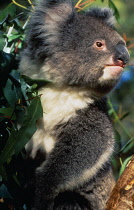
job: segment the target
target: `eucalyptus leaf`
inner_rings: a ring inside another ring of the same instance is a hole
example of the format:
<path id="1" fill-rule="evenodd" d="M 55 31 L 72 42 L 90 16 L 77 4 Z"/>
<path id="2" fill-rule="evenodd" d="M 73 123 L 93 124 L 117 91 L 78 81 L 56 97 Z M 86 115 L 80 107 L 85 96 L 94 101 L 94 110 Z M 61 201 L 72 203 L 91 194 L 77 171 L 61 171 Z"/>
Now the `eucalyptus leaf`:
<path id="1" fill-rule="evenodd" d="M 117 8 L 113 2 L 112 0 L 109 0 L 109 7 L 113 9 L 114 13 L 115 16 L 117 20 L 120 18 L 120 15 Z"/>
<path id="2" fill-rule="evenodd" d="M 15 115 L 14 110 L 11 106 L 11 108 L 0 108 L 0 113 L 1 113 L 6 116 L 11 117 L 12 117 L 11 120 L 16 120 L 16 116 Z"/>
<path id="3" fill-rule="evenodd" d="M 22 98 L 22 96 L 20 84 L 20 75 L 18 71 L 14 70 L 12 70 L 10 77 L 7 81 L 5 87 L 3 88 L 3 92 L 5 97 L 9 104 L 13 107 L 15 107 L 15 106 L 19 99 L 20 101 Z"/>
<path id="4" fill-rule="evenodd" d="M 6 20 L 8 16 L 11 17 L 15 16 L 16 12 L 16 6 L 13 4 L 9 4 L 5 9 L 1 11 L 0 18 L 0 24 L 4 23 L 2 22 Z"/>
<path id="5" fill-rule="evenodd" d="M 20 183 L 17 177 L 17 175 L 13 175 L 13 178 L 16 184 L 20 187 L 21 187 Z"/>
<path id="6" fill-rule="evenodd" d="M 128 141 L 127 142 L 124 146 L 123 146 L 119 152 L 120 153 L 126 153 L 132 151 L 130 150 L 134 150 L 134 137 L 133 137 Z"/>
<path id="7" fill-rule="evenodd" d="M 121 120 L 122 120 L 130 114 L 130 112 L 127 112 L 121 116 L 120 119 Z"/>
<path id="8" fill-rule="evenodd" d="M 8 190 L 5 184 L 2 184 L 0 187 L 0 197 L 5 198 L 13 199 Z"/>
<path id="9" fill-rule="evenodd" d="M 5 39 L 2 37 L 0 37 L 0 50 L 3 50 L 4 47 L 6 43 L 5 44 Z M 0 33 L 0 35 L 1 35 L 1 34 Z"/>
<path id="10" fill-rule="evenodd" d="M 115 139 L 118 144 L 118 152 L 121 148 L 122 144 L 121 140 L 121 136 L 117 129 L 115 129 Z"/>
<path id="11" fill-rule="evenodd" d="M 131 160 L 132 156 L 131 156 L 127 158 L 126 158 L 122 165 L 120 169 L 119 176 L 121 176 L 121 175 L 125 169 L 129 161 Z"/>
<path id="12" fill-rule="evenodd" d="M 30 105 L 27 109 L 27 113 L 24 118 L 24 121 L 22 126 L 18 132 L 16 136 L 17 140 L 17 143 L 15 147 L 15 153 L 17 154 L 23 149 L 25 145 L 31 138 L 35 132 L 37 128 L 36 127 L 36 123 L 37 119 L 41 118 L 43 114 L 42 106 L 41 105 L 40 99 L 41 98 L 37 97 L 33 99 L 32 100 Z"/>
<path id="13" fill-rule="evenodd" d="M 15 105 L 17 102 L 19 98 L 18 91 L 18 89 L 10 79 L 8 79 L 4 88 L 3 87 L 3 92 L 5 97 L 9 104 L 13 107 L 15 107 Z"/>
<path id="14" fill-rule="evenodd" d="M 1 68 L 5 68 L 6 69 L 9 65 L 10 64 L 13 62 L 14 62 L 14 56 L 12 54 L 6 53 L 1 50 L 0 51 L 0 66 Z"/>
<path id="15" fill-rule="evenodd" d="M 33 84 L 37 84 L 38 89 L 39 88 L 46 85 L 50 83 L 52 83 L 52 81 L 40 79 L 32 79 L 24 75 L 22 77 L 26 83 L 30 85 L 31 87 Z"/>
<path id="16" fill-rule="evenodd" d="M 1 178 L 5 181 L 7 181 L 7 174 L 5 170 L 4 166 L 0 166 L 0 172 Z M 0 193 L 1 195 L 1 191 L 0 189 Z M 2 181 L 1 179 L 0 181 Z M 1 197 L 1 196 L 0 195 L 0 197 Z"/>
<path id="17" fill-rule="evenodd" d="M 4 149 L 3 150 L 0 155 L 0 165 L 1 165 L 6 162 L 10 159 L 11 159 L 12 156 L 15 152 L 15 145 L 17 140 L 16 139 L 16 132 L 14 126 L 13 126 L 10 136 L 6 144 Z"/>
<path id="18" fill-rule="evenodd" d="M 8 42 L 14 41 L 16 39 L 21 37 L 21 35 L 19 34 L 17 35 L 10 35 L 8 38 Z"/>
<path id="19" fill-rule="evenodd" d="M 20 86 L 20 75 L 19 71 L 13 70 L 12 71 L 9 76 L 11 80 L 15 83 L 16 83 L 17 86 Z"/>
<path id="20" fill-rule="evenodd" d="M 20 81 L 20 82 L 22 94 L 26 104 L 29 105 L 29 103 L 27 93 L 27 89 L 29 86 L 24 80 L 21 76 Z"/>
<path id="21" fill-rule="evenodd" d="M 0 50 L 0 86 L 4 87 L 2 86 L 4 86 L 6 81 L 7 81 L 9 74 L 14 66 L 15 62 L 15 58 L 12 54 L 6 53 Z"/>

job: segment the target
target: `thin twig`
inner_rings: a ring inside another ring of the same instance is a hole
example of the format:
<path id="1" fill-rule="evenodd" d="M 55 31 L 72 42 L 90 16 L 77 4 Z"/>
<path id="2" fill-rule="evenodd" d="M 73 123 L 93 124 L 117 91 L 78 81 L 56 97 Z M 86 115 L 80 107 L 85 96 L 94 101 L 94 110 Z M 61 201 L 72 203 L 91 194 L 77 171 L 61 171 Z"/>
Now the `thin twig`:
<path id="1" fill-rule="evenodd" d="M 97 0 L 87 0 L 87 1 L 82 3 L 78 2 L 75 7 L 75 8 L 80 9 L 76 12 L 78 12 L 85 9 L 86 8 L 95 1 Z M 85 6 L 83 7 L 80 6 Z M 79 4 L 78 5 L 78 3 L 79 3 Z"/>
<path id="2" fill-rule="evenodd" d="M 78 5 L 81 6 L 82 6 L 86 4 L 91 3 L 97 0 L 87 0 L 87 1 L 80 4 Z"/>
<path id="3" fill-rule="evenodd" d="M 82 1 L 83 0 L 80 0 L 76 3 L 75 8 L 77 8 Z"/>
<path id="4" fill-rule="evenodd" d="M 12 0 L 13 3 L 18 6 L 24 9 L 29 10 L 28 8 L 18 3 L 14 0 Z M 32 11 L 31 9 L 30 11 Z"/>
<path id="5" fill-rule="evenodd" d="M 133 43 L 127 47 L 129 49 L 134 47 L 134 43 Z"/>
<path id="6" fill-rule="evenodd" d="M 34 6 L 31 1 L 32 0 L 28 0 L 29 3 L 33 9 L 34 11 Z"/>

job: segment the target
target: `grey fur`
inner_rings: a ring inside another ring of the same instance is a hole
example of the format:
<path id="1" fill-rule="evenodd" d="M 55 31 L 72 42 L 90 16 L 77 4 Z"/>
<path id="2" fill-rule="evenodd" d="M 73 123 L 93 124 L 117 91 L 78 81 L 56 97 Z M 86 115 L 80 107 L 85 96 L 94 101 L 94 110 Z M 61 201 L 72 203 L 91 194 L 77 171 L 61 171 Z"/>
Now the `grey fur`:
<path id="1" fill-rule="evenodd" d="M 114 136 L 112 126 L 108 116 L 105 95 L 112 90 L 117 83 L 120 75 L 118 71 L 129 59 L 129 55 L 124 41 L 121 37 L 113 28 L 113 15 L 110 9 L 91 9 L 87 13 L 83 14 L 76 13 L 73 6 L 73 1 L 55 0 L 44 0 L 36 8 L 31 17 L 28 28 L 27 37 L 28 47 L 24 50 L 20 64 L 20 69 L 21 73 L 36 79 L 49 79 L 52 83 L 45 87 L 43 87 L 38 91 L 43 94 L 42 99 L 42 104 L 44 111 L 44 117 L 37 122 L 37 131 L 29 143 L 26 147 L 28 156 L 33 158 L 35 162 L 39 157 L 39 151 L 43 157 L 37 167 L 36 172 L 33 176 L 35 187 L 34 197 L 31 201 L 32 210 L 48 210 L 52 209 L 59 210 L 87 210 L 104 210 L 106 202 L 112 189 L 114 182 L 111 169 L 110 160 L 114 146 Z M 104 46 L 103 50 L 97 49 L 95 40 L 99 41 L 103 40 Z M 115 73 L 111 75 L 111 66 L 121 66 L 116 69 L 112 68 Z"/>
<path id="2" fill-rule="evenodd" d="M 93 9 L 88 11 L 87 14 L 88 15 L 89 15 L 93 17 L 98 18 L 100 20 L 101 20 L 111 27 L 114 27 L 115 21 L 115 19 L 114 14 L 112 9 L 106 8 L 100 8 L 102 9 L 98 8 L 93 8 Z"/>

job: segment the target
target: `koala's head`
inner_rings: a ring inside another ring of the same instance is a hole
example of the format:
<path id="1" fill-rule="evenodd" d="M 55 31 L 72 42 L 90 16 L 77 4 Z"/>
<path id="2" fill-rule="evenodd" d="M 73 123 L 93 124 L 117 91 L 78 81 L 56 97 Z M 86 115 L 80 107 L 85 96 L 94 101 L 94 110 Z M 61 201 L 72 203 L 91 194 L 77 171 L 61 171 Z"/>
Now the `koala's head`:
<path id="1" fill-rule="evenodd" d="M 23 54 L 20 66 L 22 73 L 36 79 L 45 79 L 50 80 L 57 85 L 64 85 L 88 88 L 96 94 L 105 94 L 111 90 L 116 84 L 120 76 L 125 65 L 129 59 L 129 54 L 127 50 L 125 42 L 115 30 L 113 26 L 114 19 L 112 11 L 109 9 L 102 9 L 94 8 L 83 14 L 76 13 L 71 0 L 44 0 L 36 8 L 32 15 L 28 28 L 28 33 L 27 37 L 28 45 Z"/>

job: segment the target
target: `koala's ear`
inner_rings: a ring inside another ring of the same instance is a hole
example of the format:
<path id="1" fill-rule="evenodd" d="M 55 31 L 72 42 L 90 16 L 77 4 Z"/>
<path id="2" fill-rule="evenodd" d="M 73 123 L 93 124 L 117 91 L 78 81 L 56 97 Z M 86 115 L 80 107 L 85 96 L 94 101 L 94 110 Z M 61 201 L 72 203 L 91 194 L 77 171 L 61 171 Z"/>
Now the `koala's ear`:
<path id="1" fill-rule="evenodd" d="M 74 10 L 74 6 L 72 4 L 73 0 L 41 0 L 40 3 L 35 6 L 35 10 L 31 14 L 31 15 L 27 28 L 27 41 L 29 48 L 35 53 L 33 53 L 36 57 L 36 58 L 44 56 L 46 54 L 50 53 L 54 48 L 55 50 L 55 44 L 57 45 L 59 42 L 59 38 L 60 30 L 62 25 L 67 23 L 74 18 L 74 14 L 75 14 Z"/>
<path id="2" fill-rule="evenodd" d="M 73 15 L 74 11 L 73 1 L 69 0 L 45 0 L 41 3 L 41 7 L 44 8 L 44 12 L 46 13 L 45 18 L 45 23 L 48 24 L 55 23 L 55 24 L 63 22 L 63 21 L 68 19 Z"/>
<path id="3" fill-rule="evenodd" d="M 114 13 L 112 9 L 108 8 L 94 8 L 90 9 L 87 13 L 87 15 L 98 18 L 99 19 L 103 21 L 108 25 L 111 27 L 114 27 L 115 21 Z"/>

